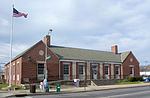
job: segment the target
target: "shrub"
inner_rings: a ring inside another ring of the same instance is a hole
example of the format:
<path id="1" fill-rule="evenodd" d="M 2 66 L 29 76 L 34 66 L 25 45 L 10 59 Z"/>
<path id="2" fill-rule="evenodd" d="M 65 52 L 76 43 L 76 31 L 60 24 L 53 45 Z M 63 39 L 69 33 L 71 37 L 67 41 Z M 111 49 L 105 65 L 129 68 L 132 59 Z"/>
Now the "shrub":
<path id="1" fill-rule="evenodd" d="M 129 76 L 128 75 L 127 80 L 131 82 L 139 81 L 143 81 L 143 78 L 141 77 L 135 77 Z"/>
<path id="2" fill-rule="evenodd" d="M 137 81 L 144 81 L 142 77 L 136 77 L 137 79 Z"/>

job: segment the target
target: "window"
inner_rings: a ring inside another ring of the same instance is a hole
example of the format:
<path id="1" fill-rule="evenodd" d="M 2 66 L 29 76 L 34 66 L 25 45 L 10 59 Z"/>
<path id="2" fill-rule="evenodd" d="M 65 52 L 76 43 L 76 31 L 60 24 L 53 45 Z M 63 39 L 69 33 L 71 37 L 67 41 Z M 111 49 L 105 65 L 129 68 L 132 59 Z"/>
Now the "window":
<path id="1" fill-rule="evenodd" d="M 15 64 L 13 64 L 13 80 L 15 80 Z"/>
<path id="2" fill-rule="evenodd" d="M 64 74 L 69 74 L 69 64 L 65 64 L 63 65 L 64 67 Z"/>
<path id="3" fill-rule="evenodd" d="M 19 80 L 19 61 L 17 64 L 17 80 Z"/>
<path id="4" fill-rule="evenodd" d="M 118 75 L 119 73 L 119 66 L 115 66 L 115 74 Z"/>
<path id="5" fill-rule="evenodd" d="M 15 64 L 13 64 L 13 80 L 15 80 Z"/>
<path id="6" fill-rule="evenodd" d="M 79 74 L 84 74 L 84 70 L 83 72 L 84 68 L 83 70 L 84 66 L 83 65 L 79 65 Z"/>
<path id="7" fill-rule="evenodd" d="M 105 73 L 105 75 L 108 75 L 109 71 L 108 73 L 108 66 L 106 66 L 104 67 Z"/>
<path id="8" fill-rule="evenodd" d="M 19 73 L 19 63 L 17 63 L 17 76 Z"/>
<path id="9" fill-rule="evenodd" d="M 130 67 L 130 75 L 133 75 L 133 67 Z"/>
<path id="10" fill-rule="evenodd" d="M 38 63 L 38 74 L 44 74 L 44 63 Z"/>
<path id="11" fill-rule="evenodd" d="M 15 63 L 13 66 L 13 75 L 15 75 Z"/>

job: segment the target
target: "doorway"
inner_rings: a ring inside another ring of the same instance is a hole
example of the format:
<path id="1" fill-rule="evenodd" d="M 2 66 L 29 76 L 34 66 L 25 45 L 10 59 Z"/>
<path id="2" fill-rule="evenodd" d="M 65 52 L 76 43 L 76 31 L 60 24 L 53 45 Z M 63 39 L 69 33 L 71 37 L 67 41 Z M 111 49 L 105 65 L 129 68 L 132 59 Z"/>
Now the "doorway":
<path id="1" fill-rule="evenodd" d="M 92 79 L 96 80 L 97 79 L 98 71 L 97 65 L 92 65 Z"/>

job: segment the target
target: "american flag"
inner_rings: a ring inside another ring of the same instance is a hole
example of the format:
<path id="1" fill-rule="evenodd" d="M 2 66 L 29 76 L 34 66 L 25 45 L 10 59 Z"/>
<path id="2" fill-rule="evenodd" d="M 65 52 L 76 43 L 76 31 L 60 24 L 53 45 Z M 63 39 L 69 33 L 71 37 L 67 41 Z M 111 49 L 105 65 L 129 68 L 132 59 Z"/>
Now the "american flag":
<path id="1" fill-rule="evenodd" d="M 13 9 L 13 17 L 19 17 L 24 16 L 26 19 L 28 14 L 25 14 L 18 11 L 14 8 Z"/>

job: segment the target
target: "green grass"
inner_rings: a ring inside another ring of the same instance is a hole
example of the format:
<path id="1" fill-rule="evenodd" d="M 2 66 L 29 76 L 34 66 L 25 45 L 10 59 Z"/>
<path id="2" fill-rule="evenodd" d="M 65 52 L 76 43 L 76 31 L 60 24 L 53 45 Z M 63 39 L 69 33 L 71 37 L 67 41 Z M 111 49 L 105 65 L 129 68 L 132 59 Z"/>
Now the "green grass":
<path id="1" fill-rule="evenodd" d="M 0 84 L 0 90 L 2 90 L 2 88 L 5 88 L 9 86 L 9 84 Z M 12 87 L 18 88 L 15 90 L 25 90 L 19 86 L 15 85 L 12 85 Z"/>
<path id="2" fill-rule="evenodd" d="M 7 84 L 0 84 L 0 90 L 3 88 L 10 86 Z"/>
<path id="3" fill-rule="evenodd" d="M 29 89 L 25 89 L 21 87 L 16 85 L 13 85 L 11 86 L 16 88 L 16 90 L 31 90 Z M 2 90 L 2 88 L 5 88 L 9 86 L 9 84 L 0 84 L 0 90 Z M 40 88 L 36 88 L 36 90 L 40 90 Z"/>
<path id="4" fill-rule="evenodd" d="M 143 82 L 137 81 L 135 82 L 116 82 L 117 85 L 130 84 L 138 84 Z"/>

